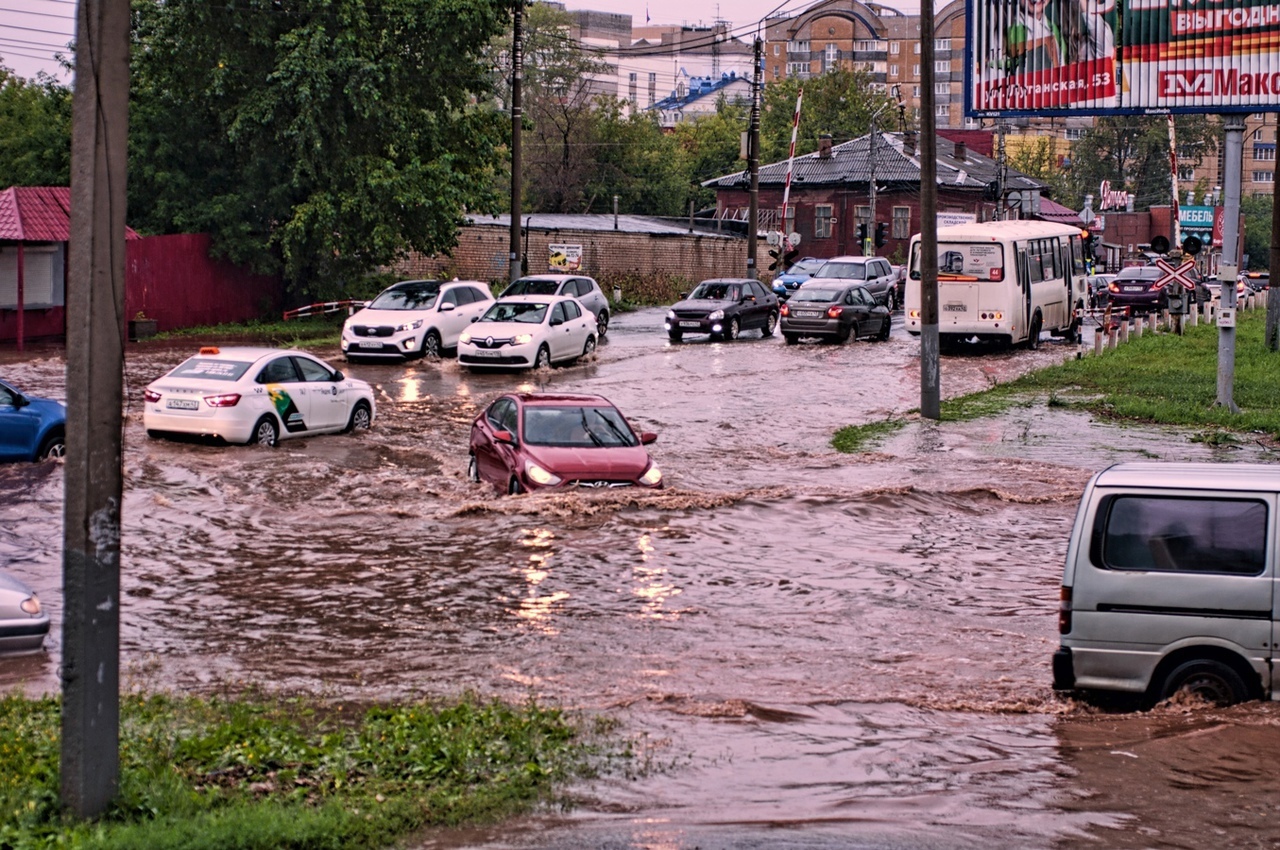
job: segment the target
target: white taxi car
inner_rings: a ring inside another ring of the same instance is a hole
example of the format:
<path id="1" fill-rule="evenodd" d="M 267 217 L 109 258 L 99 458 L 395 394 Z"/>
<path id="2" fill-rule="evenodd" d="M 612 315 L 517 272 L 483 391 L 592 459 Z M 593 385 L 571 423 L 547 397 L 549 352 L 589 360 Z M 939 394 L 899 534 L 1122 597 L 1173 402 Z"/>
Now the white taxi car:
<path id="1" fill-rule="evenodd" d="M 384 358 L 439 357 L 444 349 L 456 348 L 459 335 L 495 301 L 486 282 L 472 280 L 464 281 L 409 280 L 397 283 L 386 289 L 344 323 L 341 338 L 341 350 L 348 361 L 360 358 Z"/>
<path id="2" fill-rule="evenodd" d="M 350 378 L 321 360 L 303 351 L 246 347 L 205 347 L 145 389 L 143 419 L 147 435 L 183 434 L 219 438 L 225 442 L 274 446 L 281 439 L 326 433 L 368 429 L 373 423 L 376 408 L 372 389 L 366 381 Z"/>
<path id="3" fill-rule="evenodd" d="M 458 346 L 458 363 L 471 368 L 501 367 L 506 368 L 546 368 L 553 363 L 574 361 L 595 351 L 597 340 L 597 320 L 576 298 L 563 296 L 529 296 L 504 297 L 495 302 L 480 319 L 461 335 Z"/>

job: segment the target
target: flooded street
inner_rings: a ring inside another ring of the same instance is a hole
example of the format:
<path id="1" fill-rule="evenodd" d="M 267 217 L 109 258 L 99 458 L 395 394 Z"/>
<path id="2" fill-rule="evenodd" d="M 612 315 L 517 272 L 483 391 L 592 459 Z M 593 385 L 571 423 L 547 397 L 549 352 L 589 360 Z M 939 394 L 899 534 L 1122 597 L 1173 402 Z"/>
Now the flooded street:
<path id="1" fill-rule="evenodd" d="M 896 326 L 888 343 L 785 346 L 780 338 L 668 343 L 659 309 L 619 315 L 592 361 L 543 373 L 469 374 L 450 361 L 344 365 L 334 346 L 312 350 L 378 389 L 378 418 L 371 432 L 292 440 L 273 450 L 149 440 L 142 431 L 141 389 L 198 347 L 128 349 L 121 636 L 125 682 L 136 687 L 207 691 L 244 682 L 358 700 L 453 696 L 467 689 L 516 701 L 529 697 L 615 718 L 637 743 L 636 775 L 612 775 L 571 788 L 577 806 L 493 829 L 431 833 L 417 845 L 426 848 L 772 848 L 1273 847 L 1280 843 L 1280 710 L 1265 702 L 1225 710 L 1175 706 L 1140 714 L 1110 714 L 1053 696 L 1050 666 L 1064 551 L 1080 492 L 1093 471 L 1129 459 L 1275 461 L 1262 447 L 1214 448 L 1172 431 L 1114 425 L 1040 402 L 971 423 L 912 422 L 867 455 L 838 455 L 829 445 L 836 428 L 899 416 L 919 405 L 919 342 Z M 616 403 L 636 429 L 659 432 L 651 452 L 666 475 L 667 489 L 498 496 L 465 480 L 469 423 L 497 394 L 515 389 L 596 392 Z M 0 690 L 56 691 L 61 619 L 61 465 L 0 465 L 0 564 L 39 590 L 55 621 L 45 654 L 0 662 Z M 943 358 L 942 394 L 962 395 L 1073 355 L 1076 349 L 1048 339 L 1040 349 Z M 57 349 L 0 356 L 0 373 L 34 394 L 65 398 L 65 362 Z"/>

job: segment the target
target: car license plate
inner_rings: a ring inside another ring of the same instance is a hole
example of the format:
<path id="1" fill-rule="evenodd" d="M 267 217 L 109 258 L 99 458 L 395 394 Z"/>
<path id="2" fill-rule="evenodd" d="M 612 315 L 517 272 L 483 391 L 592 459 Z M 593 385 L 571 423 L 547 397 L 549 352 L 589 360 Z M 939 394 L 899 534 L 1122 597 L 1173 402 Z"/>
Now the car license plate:
<path id="1" fill-rule="evenodd" d="M 168 399 L 165 406 L 170 409 L 193 410 L 198 410 L 200 404 L 198 400 L 190 399 Z"/>
<path id="2" fill-rule="evenodd" d="M 679 326 L 685 328 L 699 328 L 701 325 L 701 323 L 697 321 L 680 321 Z"/>
<path id="3" fill-rule="evenodd" d="M 372 349 L 380 349 L 384 346 L 381 342 L 371 341 L 362 341 L 358 343 L 359 348 Z"/>
<path id="4" fill-rule="evenodd" d="M 823 315 L 819 312 L 811 311 L 797 311 L 794 315 L 798 318 L 817 318 Z"/>
<path id="5" fill-rule="evenodd" d="M 501 352 L 497 350 L 478 349 L 473 352 L 473 356 L 484 358 L 495 358 L 501 356 Z"/>
<path id="6" fill-rule="evenodd" d="M 1141 292 L 1147 288 L 1143 286 L 1124 286 L 1122 291 L 1129 292 Z"/>
<path id="7" fill-rule="evenodd" d="M 967 305 L 960 303 L 950 303 L 943 306 L 944 311 L 953 312 L 967 312 Z"/>

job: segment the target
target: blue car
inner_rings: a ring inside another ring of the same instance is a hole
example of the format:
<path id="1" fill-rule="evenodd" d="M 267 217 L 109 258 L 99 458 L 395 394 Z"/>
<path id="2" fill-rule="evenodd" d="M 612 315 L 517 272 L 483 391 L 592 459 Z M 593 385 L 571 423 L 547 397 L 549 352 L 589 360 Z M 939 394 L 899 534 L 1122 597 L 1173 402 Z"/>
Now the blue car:
<path id="1" fill-rule="evenodd" d="M 0 461 L 40 461 L 53 457 L 62 457 L 65 453 L 66 410 L 62 403 L 54 400 L 26 395 L 4 381 L 0 381 Z"/>
<path id="2" fill-rule="evenodd" d="M 823 258 L 804 257 L 792 264 L 788 270 L 774 277 L 772 284 L 772 289 L 774 293 L 784 300 L 804 282 L 810 278 L 825 262 Z"/>

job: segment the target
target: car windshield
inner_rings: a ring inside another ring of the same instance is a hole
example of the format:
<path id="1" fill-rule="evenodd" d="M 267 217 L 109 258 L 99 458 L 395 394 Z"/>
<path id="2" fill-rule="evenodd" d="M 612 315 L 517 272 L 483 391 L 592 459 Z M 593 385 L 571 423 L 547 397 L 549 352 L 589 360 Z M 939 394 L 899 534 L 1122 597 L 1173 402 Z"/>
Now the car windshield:
<path id="1" fill-rule="evenodd" d="M 640 443 L 619 412 L 614 408 L 607 406 L 549 406 L 539 405 L 526 407 L 524 411 L 523 431 L 525 443 L 533 445 L 576 447 L 610 447 L 635 446 Z"/>
<path id="2" fill-rule="evenodd" d="M 786 274 L 791 275 L 812 275 L 825 264 L 825 260 L 815 259 L 813 260 L 801 260 L 796 262 L 787 270 Z"/>
<path id="3" fill-rule="evenodd" d="M 836 300 L 841 295 L 839 290 L 802 287 L 791 296 L 791 302 L 815 302 L 828 303 Z"/>
<path id="4" fill-rule="evenodd" d="M 820 278 L 830 278 L 860 280 L 866 279 L 866 266 L 862 263 L 828 261 L 820 267 L 813 277 Z"/>
<path id="5" fill-rule="evenodd" d="M 248 362 L 197 357 L 192 357 L 178 366 L 168 374 L 172 377 L 183 377 L 224 381 L 235 381 L 240 379 L 253 363 Z"/>
<path id="6" fill-rule="evenodd" d="M 369 309 L 388 310 L 422 310 L 432 307 L 439 293 L 440 283 L 435 281 L 423 281 L 396 285 L 380 293 L 369 305 Z"/>
<path id="7" fill-rule="evenodd" d="M 560 285 L 558 281 L 553 280 L 519 279 L 511 284 L 502 294 L 502 296 L 529 295 L 552 295 L 556 294 Z"/>
<path id="8" fill-rule="evenodd" d="M 549 304 L 539 302 L 504 302 L 500 301 L 491 306 L 480 320 L 486 322 L 504 323 L 509 322 L 535 324 L 541 324 L 548 313 Z"/>
<path id="9" fill-rule="evenodd" d="M 690 300 L 738 300 L 740 291 L 738 286 L 719 281 L 708 281 L 700 284 L 689 296 Z"/>

